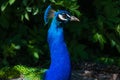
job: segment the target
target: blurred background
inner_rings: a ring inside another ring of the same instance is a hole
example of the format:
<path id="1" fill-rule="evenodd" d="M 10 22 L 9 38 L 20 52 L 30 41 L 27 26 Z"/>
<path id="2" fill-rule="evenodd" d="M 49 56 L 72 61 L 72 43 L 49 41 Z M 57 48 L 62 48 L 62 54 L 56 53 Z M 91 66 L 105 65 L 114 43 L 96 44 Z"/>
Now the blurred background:
<path id="1" fill-rule="evenodd" d="M 44 12 L 48 5 L 52 3 L 53 4 L 64 7 L 74 15 L 80 19 L 80 22 L 70 23 L 68 23 L 64 29 L 65 36 L 65 40 L 67 44 L 71 57 L 71 61 L 75 68 L 79 67 L 76 65 L 82 62 L 93 62 L 106 64 L 111 65 L 115 65 L 120 66 L 120 13 L 120 0 L 67 0 L 0 0 L 0 67 L 19 65 L 23 65 L 36 67 L 37 66 L 41 67 L 48 68 L 48 67 L 50 63 L 49 48 L 47 42 L 47 31 L 49 27 L 49 26 L 45 25 L 43 20 Z M 59 7 L 55 7 L 53 8 L 57 8 Z"/>

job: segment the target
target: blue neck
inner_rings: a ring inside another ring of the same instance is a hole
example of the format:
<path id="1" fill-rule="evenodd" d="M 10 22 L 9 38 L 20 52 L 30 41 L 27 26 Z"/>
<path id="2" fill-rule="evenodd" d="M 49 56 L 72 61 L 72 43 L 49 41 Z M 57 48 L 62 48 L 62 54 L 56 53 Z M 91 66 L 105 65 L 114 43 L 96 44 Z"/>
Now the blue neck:
<path id="1" fill-rule="evenodd" d="M 46 78 L 45 80 L 70 80 L 71 69 L 70 58 L 69 53 L 67 49 L 67 47 L 64 41 L 63 28 L 63 26 L 62 26 L 57 22 L 55 18 L 54 18 L 51 24 L 51 26 L 48 31 L 48 41 L 50 50 L 51 58 L 51 64 L 49 70 L 47 71 Z"/>

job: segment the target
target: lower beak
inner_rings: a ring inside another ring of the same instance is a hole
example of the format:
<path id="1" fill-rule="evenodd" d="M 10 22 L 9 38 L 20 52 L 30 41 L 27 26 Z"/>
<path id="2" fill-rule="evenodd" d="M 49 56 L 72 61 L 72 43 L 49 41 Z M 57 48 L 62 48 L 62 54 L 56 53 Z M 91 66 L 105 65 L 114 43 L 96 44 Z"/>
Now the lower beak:
<path id="1" fill-rule="evenodd" d="M 69 17 L 71 18 L 70 21 L 78 21 L 79 23 L 80 20 L 74 16 Z"/>

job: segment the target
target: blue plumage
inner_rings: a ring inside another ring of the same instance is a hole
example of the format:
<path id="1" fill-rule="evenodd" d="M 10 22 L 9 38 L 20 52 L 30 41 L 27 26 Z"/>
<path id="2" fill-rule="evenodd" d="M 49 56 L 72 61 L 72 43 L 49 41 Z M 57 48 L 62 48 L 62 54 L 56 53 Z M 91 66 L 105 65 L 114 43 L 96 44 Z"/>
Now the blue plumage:
<path id="1" fill-rule="evenodd" d="M 46 10 L 44 14 L 44 18 L 45 24 L 47 24 L 49 20 L 50 17 L 51 19 L 54 15 L 54 11 L 55 12 L 51 7 L 51 5 L 49 5 Z"/>
<path id="2" fill-rule="evenodd" d="M 51 64 L 47 72 L 46 71 L 45 80 L 70 80 L 71 70 L 70 56 L 65 42 L 64 39 L 64 35 L 63 30 L 64 24 L 68 22 L 69 21 L 73 20 L 73 16 L 70 15 L 69 12 L 68 12 L 64 10 L 59 10 L 58 12 L 54 12 L 54 16 L 51 23 L 50 27 L 48 31 L 48 37 L 47 37 L 50 50 L 51 60 Z M 48 7 L 45 12 L 44 18 L 45 22 L 49 22 L 47 21 L 48 19 L 48 17 L 46 13 L 50 13 L 48 12 L 52 9 L 51 6 L 48 6 Z M 74 22 L 75 20 L 78 21 L 78 19 L 74 17 Z"/>

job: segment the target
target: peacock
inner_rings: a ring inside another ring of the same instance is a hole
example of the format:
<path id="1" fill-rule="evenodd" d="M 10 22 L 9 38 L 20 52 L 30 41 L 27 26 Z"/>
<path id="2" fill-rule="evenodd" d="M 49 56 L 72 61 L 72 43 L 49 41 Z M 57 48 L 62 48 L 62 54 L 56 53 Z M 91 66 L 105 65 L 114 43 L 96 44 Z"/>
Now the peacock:
<path id="1" fill-rule="evenodd" d="M 48 24 L 49 20 L 52 19 L 51 24 L 48 30 L 48 34 L 47 39 L 49 46 L 50 51 L 51 63 L 49 69 L 45 70 L 47 69 L 33 68 L 32 68 L 20 65 L 17 65 L 13 67 L 6 67 L 2 69 L 0 69 L 0 80 L 70 80 L 71 74 L 71 66 L 70 57 L 66 44 L 64 40 L 64 33 L 63 28 L 67 22 L 68 23 L 70 21 L 79 21 L 79 19 L 71 15 L 68 11 L 64 10 L 60 10 L 56 11 L 52 9 L 51 5 L 49 5 L 45 11 L 44 16 L 45 25 L 46 24 Z"/>
<path id="2" fill-rule="evenodd" d="M 70 21 L 79 21 L 79 19 L 74 16 L 71 15 L 68 11 L 64 10 L 60 10 L 56 11 L 52 9 L 51 5 L 49 5 L 46 10 L 44 14 L 44 20 L 46 25 L 48 23 L 50 19 L 52 19 L 51 24 L 48 30 L 48 34 L 47 39 L 49 46 L 50 51 L 51 63 L 49 68 L 46 72 L 45 75 L 44 80 L 70 80 L 71 72 L 71 66 L 70 57 L 66 44 L 64 40 L 64 33 L 63 28 L 67 22 L 68 23 Z"/>

